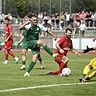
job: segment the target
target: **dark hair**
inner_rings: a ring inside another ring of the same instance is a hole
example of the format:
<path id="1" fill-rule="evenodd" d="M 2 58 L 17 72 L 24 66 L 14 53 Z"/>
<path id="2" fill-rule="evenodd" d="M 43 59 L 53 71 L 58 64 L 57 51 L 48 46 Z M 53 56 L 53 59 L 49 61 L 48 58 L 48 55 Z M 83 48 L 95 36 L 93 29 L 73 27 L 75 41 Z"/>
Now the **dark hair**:
<path id="1" fill-rule="evenodd" d="M 72 32 L 72 29 L 68 28 L 67 28 L 65 32 L 67 33 L 68 30 Z"/>
<path id="2" fill-rule="evenodd" d="M 29 14 L 27 15 L 30 19 L 32 16 L 32 12 L 29 12 Z"/>
<path id="3" fill-rule="evenodd" d="M 5 20 L 11 21 L 10 20 L 8 17 L 5 17 Z"/>
<path id="4" fill-rule="evenodd" d="M 37 15 L 33 14 L 32 17 L 34 17 L 38 18 Z"/>
<path id="5" fill-rule="evenodd" d="M 33 17 L 37 17 L 37 15 L 31 12 L 28 13 L 30 14 L 26 15 L 30 18 Z"/>

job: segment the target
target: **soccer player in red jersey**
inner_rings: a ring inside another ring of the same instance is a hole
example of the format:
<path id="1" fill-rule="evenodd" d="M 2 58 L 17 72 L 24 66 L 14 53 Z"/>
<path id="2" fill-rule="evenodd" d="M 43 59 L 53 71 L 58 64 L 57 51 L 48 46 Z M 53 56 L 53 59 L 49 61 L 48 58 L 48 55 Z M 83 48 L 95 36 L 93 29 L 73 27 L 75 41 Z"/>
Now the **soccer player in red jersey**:
<path id="1" fill-rule="evenodd" d="M 80 55 L 77 51 L 73 49 L 72 40 L 70 39 L 72 34 L 72 30 L 69 28 L 67 28 L 66 31 L 65 35 L 60 38 L 60 40 L 56 43 L 56 47 L 57 49 L 53 52 L 56 54 L 58 54 L 58 56 L 55 60 L 59 65 L 59 70 L 55 72 L 50 72 L 47 74 L 52 75 L 58 75 L 62 76 L 62 72 L 63 68 L 66 68 L 67 66 L 68 61 L 68 57 L 66 56 L 68 51 L 70 50 L 75 53 L 75 54 Z"/>
<path id="2" fill-rule="evenodd" d="M 15 60 L 17 64 L 19 59 L 20 58 L 17 58 L 15 54 L 14 54 L 12 50 L 13 42 L 13 35 L 12 37 L 13 33 L 12 28 L 10 21 L 11 20 L 7 17 L 5 17 L 5 25 L 6 23 L 4 38 L 3 36 L 5 44 L 4 46 L 5 54 L 5 59 L 4 64 L 7 64 L 8 62 L 8 55 L 12 56 Z"/>

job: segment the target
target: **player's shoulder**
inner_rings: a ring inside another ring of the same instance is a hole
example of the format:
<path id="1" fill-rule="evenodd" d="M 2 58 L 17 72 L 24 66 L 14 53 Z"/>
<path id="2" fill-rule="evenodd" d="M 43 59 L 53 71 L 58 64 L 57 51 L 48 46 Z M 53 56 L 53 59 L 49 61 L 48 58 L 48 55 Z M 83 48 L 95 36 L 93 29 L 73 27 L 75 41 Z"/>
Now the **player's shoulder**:
<path id="1" fill-rule="evenodd" d="M 32 26 L 31 23 L 28 24 L 24 27 L 28 29 Z"/>
<path id="2" fill-rule="evenodd" d="M 66 39 L 66 36 L 61 36 L 61 39 Z"/>
<path id="3" fill-rule="evenodd" d="M 40 28 L 45 27 L 41 24 L 37 24 L 37 26 Z"/>
<path id="4" fill-rule="evenodd" d="M 37 24 L 37 29 L 40 30 L 41 30 L 41 25 Z"/>
<path id="5" fill-rule="evenodd" d="M 40 29 L 44 31 L 48 31 L 46 30 L 48 29 L 41 24 L 36 25 L 39 26 Z"/>

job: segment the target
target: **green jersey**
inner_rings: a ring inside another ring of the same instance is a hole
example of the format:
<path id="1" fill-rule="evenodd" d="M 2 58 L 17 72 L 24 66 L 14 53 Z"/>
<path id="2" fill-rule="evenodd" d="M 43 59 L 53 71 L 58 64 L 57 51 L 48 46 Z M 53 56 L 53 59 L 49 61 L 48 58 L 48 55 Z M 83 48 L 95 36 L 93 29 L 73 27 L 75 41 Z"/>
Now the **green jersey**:
<path id="1" fill-rule="evenodd" d="M 24 37 L 22 44 L 22 49 L 31 49 L 33 54 L 38 53 L 40 52 L 40 48 L 38 47 L 37 46 L 37 42 L 39 39 L 39 33 L 41 32 L 41 28 L 37 25 L 36 26 L 32 26 L 31 24 L 28 25 L 27 26 L 26 24 L 25 29 L 22 34 Z"/>
<path id="2" fill-rule="evenodd" d="M 39 39 L 39 35 L 41 31 L 40 27 L 38 25 L 32 26 L 32 25 L 28 28 L 25 27 L 25 31 L 23 33 L 24 38 L 28 41 L 33 40 L 38 40 Z"/>

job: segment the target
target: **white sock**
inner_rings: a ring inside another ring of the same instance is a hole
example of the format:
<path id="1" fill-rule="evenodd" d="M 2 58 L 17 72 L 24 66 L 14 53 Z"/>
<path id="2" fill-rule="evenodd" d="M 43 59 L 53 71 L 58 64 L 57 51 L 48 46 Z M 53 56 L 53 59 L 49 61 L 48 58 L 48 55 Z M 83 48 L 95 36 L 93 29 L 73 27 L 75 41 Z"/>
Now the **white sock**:
<path id="1" fill-rule="evenodd" d="M 8 62 L 8 60 L 3 61 L 6 62 Z"/>
<path id="2" fill-rule="evenodd" d="M 13 59 L 17 60 L 19 58 L 16 57 Z"/>

